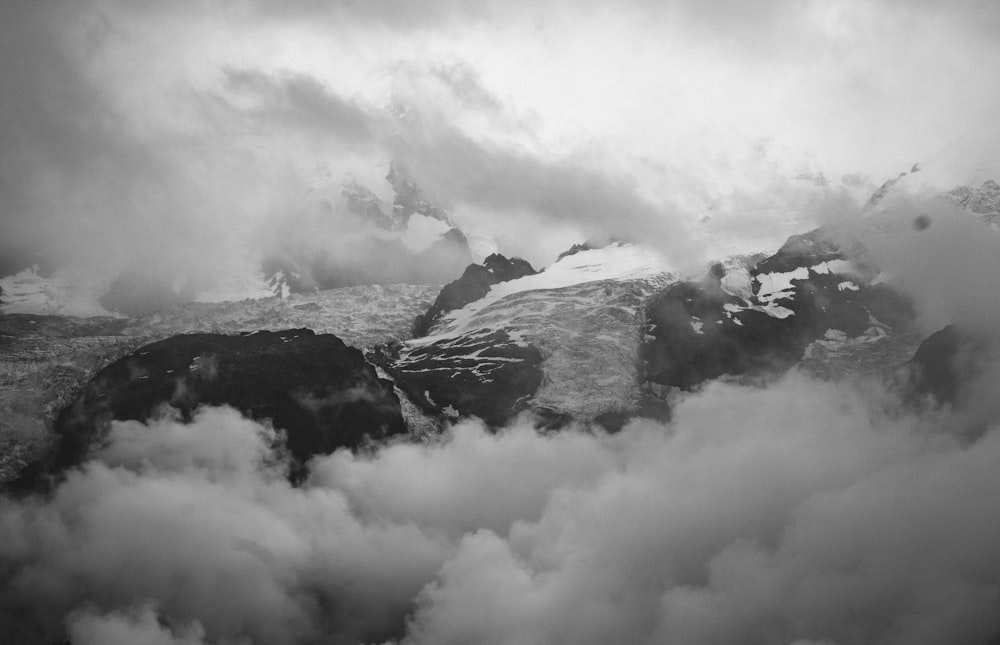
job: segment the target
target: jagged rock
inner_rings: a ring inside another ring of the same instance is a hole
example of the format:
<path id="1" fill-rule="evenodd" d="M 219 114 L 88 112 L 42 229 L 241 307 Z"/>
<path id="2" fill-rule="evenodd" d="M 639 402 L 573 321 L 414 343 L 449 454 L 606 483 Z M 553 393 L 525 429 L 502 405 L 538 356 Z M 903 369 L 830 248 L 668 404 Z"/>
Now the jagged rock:
<path id="1" fill-rule="evenodd" d="M 410 348 L 405 354 L 400 355 L 397 347 L 383 353 L 379 363 L 392 374 L 396 383 L 414 403 L 427 412 L 457 418 L 461 416 L 477 416 L 492 425 L 500 425 L 528 406 L 528 402 L 542 383 L 542 355 L 537 347 L 514 338 L 504 330 L 482 329 L 474 332 Z"/>
<path id="2" fill-rule="evenodd" d="M 871 196 L 865 207 L 867 211 L 877 206 L 888 194 L 894 185 L 901 179 L 911 173 L 903 172 L 896 177 L 885 181 Z M 915 164 L 914 168 L 919 169 Z"/>
<path id="3" fill-rule="evenodd" d="M 397 161 L 390 163 L 390 170 L 385 179 L 393 186 L 395 194 L 393 205 L 393 216 L 405 226 L 412 214 L 419 214 L 453 224 L 446 211 L 426 198 L 420 189 L 410 178 L 405 166 Z"/>
<path id="4" fill-rule="evenodd" d="M 565 257 L 573 255 L 580 252 L 590 250 L 595 247 L 592 247 L 588 241 L 583 243 L 573 244 L 568 250 L 563 252 L 559 254 L 557 258 L 557 262 Z"/>
<path id="5" fill-rule="evenodd" d="M 485 259 L 482 265 L 470 264 L 465 270 L 461 278 L 445 285 L 428 311 L 415 319 L 413 327 L 413 337 L 426 336 L 432 326 L 444 313 L 458 309 L 485 296 L 493 285 L 537 273 L 528 262 L 520 258 L 508 258 L 499 254 L 492 254 Z"/>
<path id="6" fill-rule="evenodd" d="M 504 405 L 490 413 L 491 422 L 504 419 L 522 409 L 530 409 L 542 426 L 555 428 L 574 422 L 606 421 L 608 427 L 620 426 L 619 417 L 653 411 L 656 405 L 646 405 L 637 367 L 644 302 L 672 279 L 658 255 L 634 245 L 615 244 L 599 249 L 584 250 L 561 259 L 540 274 L 535 272 L 489 286 L 486 279 L 472 283 L 480 290 L 454 296 L 453 304 L 467 303 L 434 321 L 427 336 L 406 341 L 386 352 L 385 368 L 402 388 L 439 414 L 449 407 L 454 414 L 466 414 L 461 407 L 444 401 L 455 400 L 454 383 L 462 382 L 461 388 L 476 388 L 474 398 L 502 397 Z M 499 256 L 485 263 L 496 272 L 489 277 L 509 277 L 527 271 Z M 496 380 L 491 371 L 502 368 L 507 371 L 524 370 L 525 380 Z M 484 265 L 468 273 L 470 280 L 488 273 Z M 465 402 L 465 409 L 488 404 Z M 437 305 L 448 304 L 444 291 Z"/>
<path id="7" fill-rule="evenodd" d="M 960 186 L 945 194 L 947 198 L 962 207 L 981 217 L 989 223 L 1000 224 L 1000 186 L 994 180 L 987 180 L 975 189 L 968 186 Z"/>
<path id="8" fill-rule="evenodd" d="M 791 237 L 779 251 L 750 269 L 747 281 L 727 281 L 724 268 L 717 264 L 701 282 L 674 282 L 651 301 L 648 308 L 649 331 L 641 351 L 645 378 L 660 385 L 689 389 L 719 376 L 781 372 L 802 359 L 809 344 L 825 337 L 857 338 L 873 330 L 906 324 L 911 310 L 906 300 L 886 286 L 870 284 L 873 271 L 857 258 L 858 249 L 849 242 L 850 252 L 819 230 L 803 235 Z"/>
<path id="9" fill-rule="evenodd" d="M 276 332 L 258 332 L 244 335 L 194 334 L 178 336 L 144 346 L 100 371 L 86 385 L 79 397 L 58 416 L 56 427 L 57 444 L 51 456 L 26 468 L 15 488 L 35 485 L 43 473 L 58 474 L 84 461 L 91 445 L 107 432 L 111 420 L 147 420 L 163 404 L 176 408 L 185 421 L 201 405 L 230 405 L 253 419 L 268 419 L 287 434 L 287 446 L 298 466 L 292 474 L 293 479 L 302 474 L 301 465 L 314 455 L 327 454 L 341 447 L 356 448 L 369 438 L 377 440 L 407 431 L 391 383 L 380 379 L 358 350 L 344 344 L 338 337 L 328 334 L 317 335 L 306 328 Z"/>

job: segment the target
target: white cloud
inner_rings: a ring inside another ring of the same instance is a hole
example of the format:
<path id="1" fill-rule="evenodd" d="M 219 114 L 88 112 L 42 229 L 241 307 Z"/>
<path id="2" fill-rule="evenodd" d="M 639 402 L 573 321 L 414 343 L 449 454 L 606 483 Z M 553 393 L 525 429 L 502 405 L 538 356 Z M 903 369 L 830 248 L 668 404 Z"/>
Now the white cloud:
<path id="1" fill-rule="evenodd" d="M 121 423 L 89 464 L 69 476 L 50 499 L 0 500 L 0 613 L 27 638 L 58 639 L 60 620 L 79 639 L 128 634 L 154 642 L 349 642 L 400 639 L 407 643 L 772 642 L 983 642 L 1000 631 L 995 545 L 1000 536 L 1000 506 L 992 493 L 1000 483 L 1000 436 L 995 428 L 970 445 L 950 433 L 951 416 L 920 418 L 893 410 L 890 397 L 837 384 L 816 382 L 794 373 L 766 389 L 714 384 L 680 402 L 671 425 L 636 422 L 614 436 L 574 430 L 542 435 L 521 422 L 495 435 L 468 421 L 432 445 L 398 443 L 366 456 L 341 452 L 312 462 L 313 476 L 303 488 L 290 488 L 270 448 L 274 432 L 225 409 L 204 411 L 187 427 L 167 417 L 147 424 Z"/>

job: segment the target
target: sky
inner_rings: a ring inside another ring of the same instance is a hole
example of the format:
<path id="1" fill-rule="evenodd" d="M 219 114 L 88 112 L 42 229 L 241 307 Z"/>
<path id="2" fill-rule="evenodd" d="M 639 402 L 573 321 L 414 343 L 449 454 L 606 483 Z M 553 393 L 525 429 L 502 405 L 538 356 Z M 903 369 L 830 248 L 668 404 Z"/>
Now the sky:
<path id="1" fill-rule="evenodd" d="M 15 0 L 0 7 L 0 177 L 1 273 L 8 274 L 34 262 L 101 279 L 138 269 L 209 290 L 245 279 L 287 231 L 335 256 L 349 231 L 316 225 L 318 204 L 354 179 L 386 198 L 388 164 L 403 161 L 425 193 L 449 209 L 480 257 L 495 249 L 545 267 L 570 244 L 589 238 L 641 239 L 663 251 L 680 270 L 695 267 L 724 254 L 777 247 L 787 236 L 832 218 L 851 217 L 876 186 L 919 162 L 938 167 L 937 189 L 986 178 L 996 166 L 996 114 L 1000 104 L 1000 9 L 990 0 L 955 2 L 739 2 L 732 0 L 653 2 L 459 2 L 455 0 L 273 3 L 248 1 L 135 3 L 113 0 L 32 2 Z"/>

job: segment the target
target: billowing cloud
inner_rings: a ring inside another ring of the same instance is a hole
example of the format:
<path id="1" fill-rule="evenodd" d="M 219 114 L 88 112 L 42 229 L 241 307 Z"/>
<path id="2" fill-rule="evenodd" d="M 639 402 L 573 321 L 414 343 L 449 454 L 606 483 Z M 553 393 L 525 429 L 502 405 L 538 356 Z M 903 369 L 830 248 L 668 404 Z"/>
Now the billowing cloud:
<path id="1" fill-rule="evenodd" d="M 635 237 L 655 242 L 682 266 L 721 252 L 776 244 L 795 228 L 857 207 L 867 187 L 943 150 L 973 168 L 996 167 L 992 121 L 998 104 L 996 40 L 989 28 L 999 20 L 991 3 L 770 3 L 752 10 L 729 1 L 595 4 L 584 10 L 576 3 L 406 2 L 270 3 L 220 3 L 193 11 L 174 4 L 143 6 L 111 0 L 38 4 L 20 1 L 4 4 L 0 132 L 7 143 L 0 154 L 0 268 L 5 275 L 31 262 L 110 278 L 127 269 L 198 290 L 222 289 L 218 283 L 253 282 L 273 230 L 305 225 L 286 218 L 323 191 L 335 194 L 344 179 L 356 179 L 384 196 L 388 162 L 400 154 L 476 240 L 544 266 L 567 244 L 590 236 Z M 343 251 L 320 231 L 300 231 L 331 256 Z M 393 118 L 401 98 L 423 117 L 417 124 Z M 839 177 L 860 174 L 873 179 L 846 188 Z M 826 186 L 793 179 L 825 173 Z"/>
<path id="2" fill-rule="evenodd" d="M 635 422 L 616 435 L 572 430 L 546 435 L 521 422 L 493 436 L 476 422 L 463 422 L 432 444 L 397 443 L 365 456 L 341 452 L 312 462 L 312 478 L 300 489 L 287 485 L 274 431 L 226 409 L 206 409 L 188 426 L 167 417 L 147 423 L 118 423 L 87 465 L 69 475 L 50 497 L 0 501 L 0 565 L 4 572 L 0 603 L 8 638 L 52 640 L 65 631 L 81 642 L 221 643 L 239 641 L 282 643 L 398 641 L 408 643 L 594 642 L 763 643 L 779 642 L 890 643 L 985 642 L 1000 631 L 998 602 L 1000 507 L 993 492 L 1000 483 L 1000 435 L 994 427 L 972 444 L 950 433 L 950 415 L 916 417 L 888 405 L 886 395 L 833 383 L 816 382 L 795 373 L 766 389 L 715 383 L 681 402 L 671 425 Z"/>

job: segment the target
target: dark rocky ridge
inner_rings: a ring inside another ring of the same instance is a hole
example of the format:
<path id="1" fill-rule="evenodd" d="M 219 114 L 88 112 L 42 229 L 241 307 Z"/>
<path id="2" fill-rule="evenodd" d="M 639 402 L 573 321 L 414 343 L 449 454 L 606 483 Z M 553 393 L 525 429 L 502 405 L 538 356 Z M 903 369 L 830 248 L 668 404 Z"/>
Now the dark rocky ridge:
<path id="1" fill-rule="evenodd" d="M 459 279 L 445 285 L 428 311 L 415 319 L 413 326 L 413 336 L 419 338 L 427 335 L 433 325 L 444 313 L 461 308 L 485 296 L 493 285 L 503 282 L 538 273 L 528 262 L 520 258 L 508 258 L 499 254 L 492 254 L 485 259 L 482 265 L 470 264 Z"/>
<path id="2" fill-rule="evenodd" d="M 314 455 L 328 454 L 340 447 L 357 448 L 369 438 L 376 440 L 407 432 L 392 384 L 379 378 L 360 352 L 330 334 L 317 335 L 306 328 L 276 332 L 263 332 L 234 336 L 211 334 L 182 335 L 146 345 L 96 373 L 72 404 L 63 410 L 56 422 L 57 444 L 48 458 L 27 467 L 13 488 L 23 490 L 39 486 L 47 474 L 57 475 L 83 462 L 92 444 L 108 431 L 111 420 L 147 420 L 163 405 L 172 406 L 187 421 L 200 405 L 228 405 L 257 420 L 269 419 L 287 435 L 287 446 L 296 463 L 291 476 L 294 481 L 303 474 L 302 465 Z"/>
<path id="3" fill-rule="evenodd" d="M 990 340 L 982 335 L 965 331 L 956 325 L 949 325 L 923 340 L 908 365 L 908 383 L 910 391 L 918 397 L 929 396 L 939 404 L 952 406 L 967 403 L 969 385 L 984 374 L 985 369 L 992 361 L 993 348 Z"/>
<path id="4" fill-rule="evenodd" d="M 749 302 L 726 292 L 720 283 L 726 271 L 717 264 L 701 282 L 679 282 L 671 285 L 653 299 L 648 307 L 649 332 L 640 351 L 645 379 L 661 385 L 690 390 L 705 381 L 725 375 L 780 373 L 801 360 L 810 343 L 821 338 L 831 330 L 842 332 L 850 339 L 861 335 L 876 321 L 884 325 L 905 327 L 913 314 L 908 301 L 887 286 L 869 284 L 860 270 L 847 275 L 826 270 L 823 263 L 857 257 L 858 248 L 849 249 L 818 231 L 790 238 L 776 254 L 760 262 L 750 271 L 753 291 Z M 762 275 L 805 271 L 804 277 L 790 279 L 792 290 L 775 301 L 791 313 L 785 317 L 778 317 L 762 310 L 764 303 L 758 300 Z"/>
<path id="5" fill-rule="evenodd" d="M 401 357 L 396 346 L 379 348 L 368 357 L 392 375 L 396 383 L 412 401 L 427 413 L 455 418 L 462 416 L 475 416 L 494 426 L 502 425 L 515 415 L 528 407 L 528 402 L 541 384 L 544 376 L 541 366 L 543 358 L 539 349 L 533 345 L 516 342 L 505 330 L 484 330 L 414 348 Z"/>

